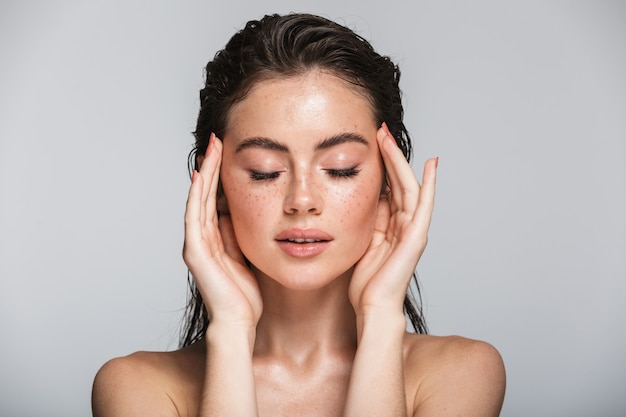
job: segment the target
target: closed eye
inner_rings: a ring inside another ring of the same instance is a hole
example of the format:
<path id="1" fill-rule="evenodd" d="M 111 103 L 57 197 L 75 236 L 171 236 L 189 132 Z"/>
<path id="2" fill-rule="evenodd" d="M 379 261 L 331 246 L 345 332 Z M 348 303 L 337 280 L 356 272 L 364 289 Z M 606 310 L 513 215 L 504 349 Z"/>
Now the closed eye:
<path id="1" fill-rule="evenodd" d="M 276 178 L 280 175 L 280 171 L 265 173 L 267 172 L 250 171 L 250 178 L 254 181 L 264 181 L 271 180 Z"/>
<path id="2" fill-rule="evenodd" d="M 347 178 L 356 176 L 360 171 L 360 169 L 357 169 L 356 166 L 348 169 L 326 169 L 327 173 L 331 176 L 337 178 Z"/>

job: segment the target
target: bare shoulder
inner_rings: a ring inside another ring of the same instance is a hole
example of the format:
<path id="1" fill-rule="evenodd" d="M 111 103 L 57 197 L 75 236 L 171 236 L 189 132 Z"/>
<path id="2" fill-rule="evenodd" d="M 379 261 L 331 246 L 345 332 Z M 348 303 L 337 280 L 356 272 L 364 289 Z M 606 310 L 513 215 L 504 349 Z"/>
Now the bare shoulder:
<path id="1" fill-rule="evenodd" d="M 203 354 L 196 346 L 172 352 L 137 352 L 130 355 L 109 360 L 100 368 L 94 380 L 92 395 L 92 408 L 94 417 L 123 416 L 181 416 L 192 415 L 196 412 L 195 397 L 202 384 L 203 366 Z"/>
<path id="2" fill-rule="evenodd" d="M 506 382 L 505 370 L 502 358 L 497 349 L 488 343 L 456 336 L 441 337 L 426 335 L 406 334 L 404 351 L 407 396 L 411 396 L 415 416 L 454 416 L 458 415 L 482 417 L 498 416 L 503 402 Z"/>

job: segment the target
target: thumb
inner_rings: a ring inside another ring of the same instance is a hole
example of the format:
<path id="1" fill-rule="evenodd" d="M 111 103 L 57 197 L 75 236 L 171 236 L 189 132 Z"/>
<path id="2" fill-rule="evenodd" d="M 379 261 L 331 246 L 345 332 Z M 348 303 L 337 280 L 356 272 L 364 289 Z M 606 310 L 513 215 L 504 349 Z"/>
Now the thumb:
<path id="1" fill-rule="evenodd" d="M 389 196 L 386 192 L 380 195 L 379 200 L 374 227 L 373 245 L 375 246 L 380 243 L 380 241 L 386 238 L 387 231 L 389 227 L 391 212 L 389 200 Z"/>
<path id="2" fill-rule="evenodd" d="M 239 263 L 244 264 L 244 258 L 242 253 L 237 242 L 233 227 L 232 222 L 230 215 L 221 213 L 219 217 L 219 224 L 218 224 L 224 247 L 224 251 L 230 258 Z"/>

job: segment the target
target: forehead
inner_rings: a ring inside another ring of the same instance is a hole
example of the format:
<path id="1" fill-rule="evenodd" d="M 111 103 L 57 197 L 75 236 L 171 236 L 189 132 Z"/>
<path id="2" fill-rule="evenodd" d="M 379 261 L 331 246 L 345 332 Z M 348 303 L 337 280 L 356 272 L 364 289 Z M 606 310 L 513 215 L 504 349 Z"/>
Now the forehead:
<path id="1" fill-rule="evenodd" d="M 295 131 L 314 127 L 343 130 L 376 127 L 377 123 L 371 103 L 362 88 L 326 71 L 313 70 L 300 75 L 263 79 L 255 83 L 244 98 L 235 104 L 230 110 L 226 128 L 226 135 L 237 132 L 241 134 L 257 134 L 261 132 L 242 132 L 247 127 L 253 129 L 282 125 L 288 125 Z"/>

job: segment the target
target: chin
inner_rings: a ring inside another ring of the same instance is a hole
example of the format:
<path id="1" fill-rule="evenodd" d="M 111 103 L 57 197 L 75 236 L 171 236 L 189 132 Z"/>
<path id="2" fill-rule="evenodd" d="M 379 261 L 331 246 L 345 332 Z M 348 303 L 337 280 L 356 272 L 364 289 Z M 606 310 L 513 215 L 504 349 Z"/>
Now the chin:
<path id="1" fill-rule="evenodd" d="M 353 269 L 353 266 L 343 272 L 329 273 L 328 269 L 321 271 L 317 268 L 295 268 L 291 271 L 288 269 L 282 269 L 280 273 L 274 274 L 269 269 L 267 274 L 260 269 L 252 266 L 258 279 L 266 278 L 275 283 L 287 289 L 297 291 L 312 291 L 321 289 L 330 285 L 351 277 Z"/>

